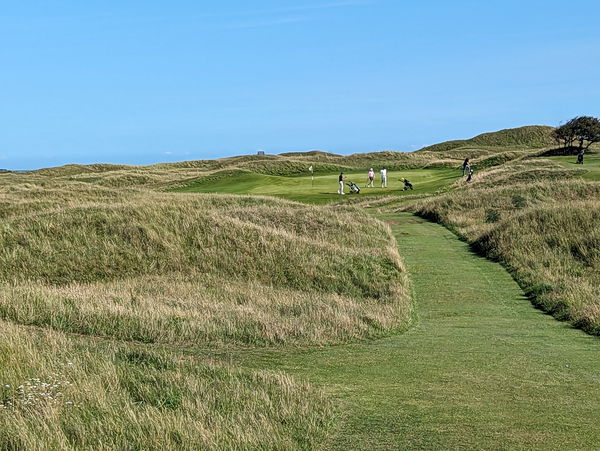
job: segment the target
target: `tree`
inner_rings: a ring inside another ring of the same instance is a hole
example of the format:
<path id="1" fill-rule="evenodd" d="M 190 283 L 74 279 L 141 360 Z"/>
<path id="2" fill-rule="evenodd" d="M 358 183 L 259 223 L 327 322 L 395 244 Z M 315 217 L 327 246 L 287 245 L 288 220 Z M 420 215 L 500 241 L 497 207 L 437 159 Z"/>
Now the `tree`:
<path id="1" fill-rule="evenodd" d="M 556 141 L 560 143 L 562 142 L 565 148 L 569 147 L 573 147 L 574 143 L 578 141 L 580 150 L 587 150 L 589 146 L 596 142 L 600 142 L 600 120 L 590 116 L 580 116 L 572 119 L 555 129 L 552 134 Z"/>
<path id="2" fill-rule="evenodd" d="M 567 148 L 572 146 L 576 138 L 576 136 L 573 124 L 573 119 L 568 122 L 560 126 L 553 130 L 552 135 L 557 142 L 558 143 L 563 143 L 564 147 Z"/>
<path id="3" fill-rule="evenodd" d="M 600 120 L 590 116 L 583 116 L 575 118 L 575 131 L 579 144 L 579 148 L 587 150 L 593 143 L 600 141 Z M 587 144 L 584 148 L 584 144 L 587 140 Z"/>

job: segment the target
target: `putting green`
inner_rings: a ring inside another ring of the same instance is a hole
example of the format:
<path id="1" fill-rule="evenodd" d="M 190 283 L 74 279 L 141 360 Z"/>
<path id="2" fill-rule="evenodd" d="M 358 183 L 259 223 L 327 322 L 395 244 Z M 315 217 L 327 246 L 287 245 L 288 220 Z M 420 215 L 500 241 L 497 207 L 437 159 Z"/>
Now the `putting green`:
<path id="1" fill-rule="evenodd" d="M 582 178 L 592 181 L 600 181 L 600 153 L 590 153 L 585 155 L 583 165 L 576 164 L 577 156 L 566 156 L 550 157 L 550 159 L 557 162 L 563 166 L 572 169 L 582 169 L 588 172 L 583 174 Z"/>
<path id="2" fill-rule="evenodd" d="M 235 359 L 249 366 L 285 371 L 320 385 L 339 403 L 338 420 L 325 447 L 337 449 L 448 449 L 460 447 L 483 449 L 594 449 L 600 444 L 600 410 L 597 403 L 600 398 L 600 341 L 534 309 L 507 272 L 499 265 L 473 254 L 466 245 L 443 227 L 407 214 L 382 216 L 391 225 L 412 278 L 417 315 L 416 324 L 406 333 L 377 341 L 319 349 L 272 351 L 237 351 L 222 357 Z"/>
<path id="3" fill-rule="evenodd" d="M 194 192 L 269 195 L 305 202 L 322 204 L 340 200 L 341 196 L 337 194 L 339 174 L 315 175 L 312 180 L 310 175 L 293 177 L 277 176 L 266 175 L 240 171 L 233 173 L 229 172 L 197 180 L 184 187 L 175 190 L 179 192 Z M 432 193 L 449 185 L 460 177 L 460 171 L 449 169 L 415 169 L 409 170 L 388 172 L 388 187 L 383 189 L 378 175 L 372 188 L 366 187 L 367 183 L 366 172 L 350 172 L 345 174 L 345 182 L 354 181 L 361 189 L 360 197 L 385 195 L 402 196 L 410 194 Z M 403 177 L 409 179 L 414 185 L 415 191 L 403 191 L 403 183 L 399 180 Z M 346 197 L 353 198 L 358 196 L 348 194 L 350 190 L 348 186 L 345 186 Z"/>

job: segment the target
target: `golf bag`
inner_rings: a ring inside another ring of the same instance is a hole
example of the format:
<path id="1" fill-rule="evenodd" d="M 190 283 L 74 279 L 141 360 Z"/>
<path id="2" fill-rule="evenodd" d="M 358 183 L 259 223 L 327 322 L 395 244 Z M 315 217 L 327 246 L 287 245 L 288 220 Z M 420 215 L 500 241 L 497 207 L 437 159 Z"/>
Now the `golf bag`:
<path id="1" fill-rule="evenodd" d="M 347 184 L 350 188 L 350 194 L 358 194 L 360 193 L 360 189 L 359 186 L 352 182 L 347 183 Z"/>

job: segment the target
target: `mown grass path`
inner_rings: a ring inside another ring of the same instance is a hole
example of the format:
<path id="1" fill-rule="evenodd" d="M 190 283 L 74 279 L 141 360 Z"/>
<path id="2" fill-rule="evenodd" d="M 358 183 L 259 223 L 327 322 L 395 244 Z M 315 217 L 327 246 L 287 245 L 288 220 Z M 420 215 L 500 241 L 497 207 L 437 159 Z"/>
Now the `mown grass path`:
<path id="1" fill-rule="evenodd" d="M 320 385 L 339 402 L 338 421 L 325 448 L 344 449 L 486 448 L 491 449 L 590 449 L 600 447 L 600 376 L 599 341 L 534 309 L 506 271 L 499 265 L 473 254 L 466 245 L 443 227 L 405 213 L 381 217 L 391 225 L 412 277 L 417 316 L 415 326 L 403 334 L 372 342 L 313 350 L 255 353 L 236 355 L 250 365 L 284 370 Z"/>

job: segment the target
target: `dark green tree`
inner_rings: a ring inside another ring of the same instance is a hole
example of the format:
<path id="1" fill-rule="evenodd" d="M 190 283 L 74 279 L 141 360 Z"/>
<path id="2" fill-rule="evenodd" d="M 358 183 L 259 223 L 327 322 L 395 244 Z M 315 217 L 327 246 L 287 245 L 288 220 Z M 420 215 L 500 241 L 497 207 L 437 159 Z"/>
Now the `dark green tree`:
<path id="1" fill-rule="evenodd" d="M 589 116 L 581 116 L 574 119 L 575 121 L 574 127 L 575 129 L 576 138 L 579 142 L 579 148 L 587 150 L 589 146 L 596 142 L 600 142 L 600 120 L 597 118 Z"/>
<path id="2" fill-rule="evenodd" d="M 565 148 L 572 147 L 576 139 L 575 130 L 571 119 L 570 121 L 554 129 L 552 133 L 553 138 L 555 139 L 557 143 L 562 143 Z"/>
<path id="3" fill-rule="evenodd" d="M 579 143 L 579 149 L 587 150 L 589 146 L 596 142 L 600 142 L 600 120 L 594 117 L 588 116 L 579 116 L 570 120 L 566 123 L 556 128 L 553 132 L 553 136 L 556 140 L 558 142 L 563 144 L 565 148 L 573 147 L 575 142 Z"/>

